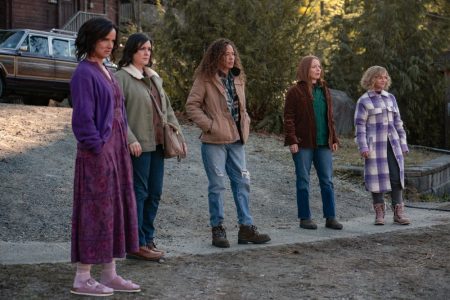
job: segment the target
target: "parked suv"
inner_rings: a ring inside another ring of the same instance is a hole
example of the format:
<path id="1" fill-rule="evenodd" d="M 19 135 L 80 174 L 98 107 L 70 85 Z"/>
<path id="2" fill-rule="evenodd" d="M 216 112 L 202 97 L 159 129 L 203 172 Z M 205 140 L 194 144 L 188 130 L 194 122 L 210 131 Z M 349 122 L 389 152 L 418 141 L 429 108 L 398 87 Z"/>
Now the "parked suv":
<path id="1" fill-rule="evenodd" d="M 75 54 L 75 43 L 76 33 L 58 30 L 53 30 L 49 32 L 26 29 L 15 29 L 13 30 L 0 30 L 0 98 L 6 95 L 11 94 L 20 95 L 24 97 L 24 102 L 28 104 L 47 105 L 50 98 L 61 102 L 65 98 L 69 98 L 70 103 L 70 92 L 69 83 L 73 72 L 77 65 L 77 60 Z M 107 63 L 109 69 L 115 69 L 113 64 Z"/>

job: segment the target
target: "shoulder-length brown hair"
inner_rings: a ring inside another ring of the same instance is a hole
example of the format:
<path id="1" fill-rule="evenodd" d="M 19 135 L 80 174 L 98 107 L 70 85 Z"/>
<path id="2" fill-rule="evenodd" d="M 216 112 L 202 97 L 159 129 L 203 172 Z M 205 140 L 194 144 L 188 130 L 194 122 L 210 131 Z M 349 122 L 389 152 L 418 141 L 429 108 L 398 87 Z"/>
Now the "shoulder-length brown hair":
<path id="1" fill-rule="evenodd" d="M 75 41 L 76 51 L 76 56 L 78 60 L 80 60 L 92 54 L 95 50 L 96 43 L 100 40 L 105 37 L 114 29 L 116 33 L 116 39 L 114 43 L 111 55 L 111 60 L 114 61 L 114 52 L 118 46 L 119 34 L 118 27 L 115 25 L 108 19 L 100 17 L 96 17 L 87 21 L 83 23 L 79 30 Z"/>
<path id="2" fill-rule="evenodd" d="M 223 58 L 226 52 L 226 46 L 231 45 L 235 53 L 235 58 L 234 67 L 240 68 L 240 72 L 239 76 L 241 80 L 245 80 L 245 74 L 241 62 L 238 50 L 232 41 L 224 38 L 221 38 L 214 41 L 207 49 L 200 63 L 195 72 L 194 77 L 196 78 L 198 77 L 211 78 L 215 76 L 219 69 L 220 62 Z"/>
<path id="3" fill-rule="evenodd" d="M 134 54 L 138 52 L 140 48 L 147 42 L 150 42 L 151 47 L 153 47 L 153 42 L 150 37 L 143 33 L 135 33 L 130 35 L 127 41 L 123 50 L 122 58 L 120 60 L 118 64 L 118 69 L 132 64 Z M 150 67 L 152 66 L 153 50 L 150 54 L 150 58 L 149 62 L 147 66 Z"/>
<path id="4" fill-rule="evenodd" d="M 313 60 L 317 60 L 320 62 L 319 58 L 313 55 L 309 55 L 304 57 L 300 60 L 297 70 L 297 75 L 296 79 L 300 82 L 303 81 L 307 83 L 310 88 L 312 88 L 312 81 L 309 74 L 310 70 Z M 324 84 L 323 75 L 324 73 L 322 69 L 321 73 L 321 77 L 318 81 L 319 85 L 323 85 Z"/>

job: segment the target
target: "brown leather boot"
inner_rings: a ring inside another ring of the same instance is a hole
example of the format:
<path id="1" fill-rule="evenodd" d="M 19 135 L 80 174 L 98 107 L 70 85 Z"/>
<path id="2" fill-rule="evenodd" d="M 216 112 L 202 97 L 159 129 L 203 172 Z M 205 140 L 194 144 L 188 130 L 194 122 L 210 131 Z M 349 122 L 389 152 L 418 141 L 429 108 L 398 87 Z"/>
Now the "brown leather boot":
<path id="1" fill-rule="evenodd" d="M 213 227 L 212 228 L 212 245 L 221 248 L 229 248 L 230 246 L 229 241 L 227 240 L 225 228 L 220 224 L 220 225 Z"/>
<path id="2" fill-rule="evenodd" d="M 374 225 L 383 225 L 385 224 L 384 220 L 385 214 L 385 204 L 383 203 L 377 203 L 373 205 L 376 214 L 375 218 L 375 222 Z"/>
<path id="3" fill-rule="evenodd" d="M 337 230 L 342 230 L 343 226 L 343 225 L 336 220 L 336 218 L 326 218 L 326 222 L 325 227 Z"/>
<path id="4" fill-rule="evenodd" d="M 402 203 L 400 204 L 396 204 L 396 205 L 392 207 L 394 212 L 394 216 L 393 219 L 395 224 L 405 225 L 409 225 L 410 224 L 410 220 L 404 214 L 404 204 Z"/>
<path id="5" fill-rule="evenodd" d="M 245 244 L 249 243 L 260 244 L 265 243 L 271 240 L 268 234 L 261 234 L 257 231 L 257 227 L 253 225 L 243 225 L 241 224 L 239 229 L 238 236 L 238 244 Z"/>
<path id="6" fill-rule="evenodd" d="M 155 252 L 159 252 L 162 253 L 163 256 L 165 253 L 165 251 L 157 248 L 155 243 L 153 241 L 147 244 L 147 248 L 148 248 L 153 251 Z"/>
<path id="7" fill-rule="evenodd" d="M 299 224 L 300 228 L 306 229 L 310 229 L 314 230 L 317 229 L 317 225 L 313 220 L 309 219 L 301 219 Z"/>
<path id="8" fill-rule="evenodd" d="M 162 258 L 163 257 L 163 253 L 153 251 L 146 246 L 141 246 L 138 252 L 132 253 L 127 253 L 126 258 L 129 259 L 133 259 L 151 261 L 155 261 L 159 262 Z"/>

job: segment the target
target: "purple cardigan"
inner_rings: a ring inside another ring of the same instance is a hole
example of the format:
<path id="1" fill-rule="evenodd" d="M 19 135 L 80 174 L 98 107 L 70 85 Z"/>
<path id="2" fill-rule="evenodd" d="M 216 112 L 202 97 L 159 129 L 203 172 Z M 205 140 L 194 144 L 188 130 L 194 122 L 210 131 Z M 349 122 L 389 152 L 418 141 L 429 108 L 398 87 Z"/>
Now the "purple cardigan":
<path id="1" fill-rule="evenodd" d="M 78 147 L 82 149 L 91 151 L 97 154 L 101 152 L 103 146 L 111 135 L 114 112 L 114 90 L 111 84 L 96 63 L 84 60 L 79 63 L 71 79 L 70 85 L 73 108 L 72 121 L 72 128 L 75 136 L 78 142 Z M 113 75 L 111 73 L 111 78 L 115 80 Z"/>

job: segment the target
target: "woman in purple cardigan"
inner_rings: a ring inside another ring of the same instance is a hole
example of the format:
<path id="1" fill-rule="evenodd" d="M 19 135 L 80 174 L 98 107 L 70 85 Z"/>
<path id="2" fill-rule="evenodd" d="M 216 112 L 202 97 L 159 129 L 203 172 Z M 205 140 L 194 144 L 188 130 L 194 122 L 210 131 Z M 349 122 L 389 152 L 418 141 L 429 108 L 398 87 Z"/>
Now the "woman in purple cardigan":
<path id="1" fill-rule="evenodd" d="M 380 66 L 372 66 L 366 70 L 361 79 L 361 85 L 367 92 L 360 97 L 356 105 L 355 115 L 356 141 L 361 155 L 365 161 L 365 169 L 364 176 L 366 189 L 371 192 L 375 214 L 375 225 L 384 225 L 385 208 L 384 193 L 391 191 L 394 224 L 409 225 L 409 220 L 404 214 L 404 208 L 402 196 L 402 191 L 404 187 L 404 153 L 408 152 L 406 134 L 395 97 L 387 91 L 391 83 L 390 77 L 386 69 Z"/>
<path id="2" fill-rule="evenodd" d="M 72 232 L 71 260 L 78 265 L 71 293 L 94 296 L 108 296 L 116 292 L 140 292 L 140 286 L 117 275 L 114 258 L 123 258 L 127 252 L 134 252 L 138 250 L 136 206 L 132 180 L 132 169 L 127 144 L 127 126 L 123 96 L 114 77 L 103 64 L 104 59 L 110 56 L 116 47 L 117 39 L 117 29 L 110 20 L 96 17 L 84 23 L 80 29 L 75 43 L 77 50 L 77 58 L 81 61 L 74 73 L 70 85 L 73 104 L 72 126 L 77 142 L 77 153 L 75 165 Z M 91 264 L 103 264 L 100 283 L 92 278 L 90 272 Z"/>

